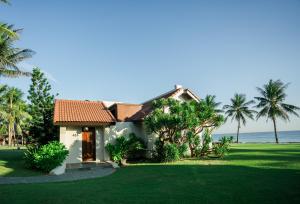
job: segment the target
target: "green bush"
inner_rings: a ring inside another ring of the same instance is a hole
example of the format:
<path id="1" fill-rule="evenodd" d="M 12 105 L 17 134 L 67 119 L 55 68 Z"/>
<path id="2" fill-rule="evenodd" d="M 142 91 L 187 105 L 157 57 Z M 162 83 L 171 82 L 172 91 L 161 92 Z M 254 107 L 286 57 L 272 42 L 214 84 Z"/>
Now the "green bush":
<path id="1" fill-rule="evenodd" d="M 47 144 L 40 147 L 40 148 L 33 146 L 28 147 L 26 152 L 25 150 L 25 160 L 29 167 L 38 169 L 45 172 L 49 172 L 53 169 L 62 164 L 68 154 L 68 151 L 65 146 L 57 141 L 54 141 Z"/>
<path id="2" fill-rule="evenodd" d="M 178 149 L 176 145 L 177 144 L 166 144 L 163 149 L 164 153 L 164 157 L 163 161 L 168 162 L 176 161 L 180 159 L 180 154 Z"/>
<path id="3" fill-rule="evenodd" d="M 187 152 L 188 148 L 187 144 L 181 144 L 183 145 L 179 145 L 178 148 L 180 158 L 183 158 L 184 157 L 186 152 Z"/>
<path id="4" fill-rule="evenodd" d="M 134 133 L 131 133 L 127 136 L 129 137 L 123 136 L 121 136 L 116 139 L 115 144 L 108 143 L 105 147 L 110 156 L 111 159 L 116 162 L 120 164 L 122 161 L 122 160 L 126 159 L 134 154 L 139 150 L 141 150 L 145 148 L 145 146 L 143 142 L 138 138 L 136 136 Z"/>
<path id="5" fill-rule="evenodd" d="M 212 138 L 210 134 L 208 129 L 205 129 L 203 136 L 203 138 L 202 147 L 198 149 L 197 148 L 196 155 L 199 156 L 203 156 L 207 155 L 210 151 L 210 143 L 212 142 Z"/>
<path id="6" fill-rule="evenodd" d="M 233 140 L 233 137 L 224 137 L 226 136 L 222 137 L 219 141 L 219 143 L 215 143 L 213 147 L 213 151 L 214 153 L 217 157 L 221 157 L 221 158 L 225 156 L 229 151 L 230 144 Z"/>
<path id="7" fill-rule="evenodd" d="M 23 153 L 25 154 L 25 158 L 26 164 L 28 168 L 34 168 L 32 169 L 36 168 L 35 165 L 35 156 L 38 150 L 38 146 L 34 145 L 30 144 L 32 145 L 27 145 L 27 150 Z"/>

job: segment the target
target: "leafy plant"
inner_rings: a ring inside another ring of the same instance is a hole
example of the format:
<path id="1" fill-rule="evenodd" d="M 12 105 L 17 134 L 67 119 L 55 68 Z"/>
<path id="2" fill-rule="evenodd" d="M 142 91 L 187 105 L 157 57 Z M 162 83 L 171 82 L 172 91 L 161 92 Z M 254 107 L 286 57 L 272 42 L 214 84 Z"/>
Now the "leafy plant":
<path id="1" fill-rule="evenodd" d="M 186 152 L 187 152 L 188 148 L 187 144 L 183 143 L 185 144 L 180 145 L 176 148 L 178 148 L 180 158 L 184 157 Z"/>
<path id="2" fill-rule="evenodd" d="M 126 159 L 130 156 L 134 154 L 139 150 L 141 150 L 145 148 L 145 146 L 142 141 L 138 138 L 136 136 L 134 133 L 130 133 L 127 138 L 125 135 L 116 138 L 115 144 L 108 143 L 105 147 L 110 156 L 112 160 L 120 164 L 121 163 L 122 165 L 122 160 Z"/>
<path id="3" fill-rule="evenodd" d="M 219 141 L 219 143 L 215 143 L 213 146 L 213 150 L 214 154 L 218 157 L 224 157 L 225 154 L 229 152 L 230 143 L 232 143 L 233 139 L 233 137 L 227 137 L 226 136 L 222 137 Z"/>
<path id="4" fill-rule="evenodd" d="M 191 156 L 195 156 L 196 149 L 199 150 L 200 142 L 199 134 L 205 129 L 209 128 L 212 129 L 221 125 L 224 119 L 217 108 L 219 104 L 214 101 L 216 97 L 212 96 L 208 96 L 206 100 L 196 101 L 180 102 L 171 98 L 158 100 L 153 102 L 153 111 L 145 118 L 145 122 L 148 132 L 156 134 L 159 142 L 156 142 L 156 155 L 160 161 L 164 160 L 162 152 L 164 145 L 170 143 L 179 146 L 187 142 L 191 152 Z"/>
<path id="5" fill-rule="evenodd" d="M 163 161 L 166 162 L 171 162 L 176 161 L 180 159 L 180 153 L 176 145 L 177 144 L 166 144 L 164 147 L 164 157 Z"/>
<path id="6" fill-rule="evenodd" d="M 204 156 L 208 154 L 210 150 L 210 145 L 212 141 L 212 138 L 209 130 L 207 129 L 205 129 L 203 136 L 202 146 L 198 151 L 198 155 L 196 156 Z"/>
<path id="7" fill-rule="evenodd" d="M 45 172 L 49 172 L 53 169 L 62 164 L 68 154 L 68 151 L 65 146 L 57 141 L 54 141 L 40 147 L 34 146 L 30 146 L 28 147 L 26 152 L 25 153 L 25 160 L 29 167 L 34 168 L 41 170 Z"/>

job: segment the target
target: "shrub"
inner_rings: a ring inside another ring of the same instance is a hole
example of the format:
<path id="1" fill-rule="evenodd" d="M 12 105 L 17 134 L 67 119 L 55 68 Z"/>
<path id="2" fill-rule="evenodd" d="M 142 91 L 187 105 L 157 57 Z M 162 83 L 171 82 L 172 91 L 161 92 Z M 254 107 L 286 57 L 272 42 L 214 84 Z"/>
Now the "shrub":
<path id="1" fill-rule="evenodd" d="M 210 150 L 210 143 L 212 142 L 212 138 L 210 134 L 208 129 L 205 129 L 203 136 L 203 138 L 202 147 L 198 149 L 197 150 L 196 152 L 197 156 L 203 156 L 207 155 Z"/>
<path id="2" fill-rule="evenodd" d="M 184 157 L 186 152 L 187 152 L 188 148 L 187 144 L 181 144 L 183 145 L 179 145 L 178 148 L 180 158 Z"/>
<path id="3" fill-rule="evenodd" d="M 180 159 L 180 154 L 178 149 L 176 145 L 177 144 L 166 144 L 164 147 L 164 151 L 163 149 L 164 155 L 164 160 L 162 161 L 169 162 L 176 161 Z"/>
<path id="4" fill-rule="evenodd" d="M 45 172 L 49 172 L 53 169 L 62 164 L 68 154 L 68 151 L 65 146 L 57 141 L 54 141 L 47 144 L 40 147 L 40 148 L 33 146 L 28 147 L 27 151 L 25 153 L 25 158 L 26 162 L 31 168 L 35 168 Z"/>
<path id="5" fill-rule="evenodd" d="M 105 147 L 110 156 L 110 158 L 114 161 L 121 164 L 122 160 L 126 159 L 134 154 L 139 150 L 141 150 L 145 148 L 145 146 L 142 141 L 138 138 L 136 136 L 134 133 L 131 133 L 127 136 L 129 137 L 123 136 L 121 136 L 116 139 L 115 144 L 110 144 L 112 143 L 107 144 Z"/>
<path id="6" fill-rule="evenodd" d="M 25 154 L 25 158 L 26 164 L 28 168 L 36 168 L 35 165 L 34 160 L 35 162 L 35 154 L 37 153 L 38 149 L 39 148 L 35 145 L 34 145 L 30 144 L 32 145 L 27 145 L 27 150 L 23 153 Z"/>
<path id="7" fill-rule="evenodd" d="M 225 154 L 229 152 L 230 143 L 233 141 L 233 137 L 224 137 L 226 136 L 222 137 L 219 141 L 219 143 L 215 143 L 213 149 L 214 154 L 219 157 L 223 158 Z"/>

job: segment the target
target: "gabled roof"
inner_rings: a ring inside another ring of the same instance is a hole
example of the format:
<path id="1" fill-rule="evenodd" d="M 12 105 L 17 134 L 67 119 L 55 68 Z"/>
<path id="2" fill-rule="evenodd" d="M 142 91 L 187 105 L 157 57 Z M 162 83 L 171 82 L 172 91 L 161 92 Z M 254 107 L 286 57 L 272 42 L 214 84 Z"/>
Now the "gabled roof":
<path id="1" fill-rule="evenodd" d="M 181 92 L 187 94 L 192 98 L 195 100 L 200 100 L 200 98 L 198 96 L 188 89 L 186 89 L 179 87 L 181 88 L 176 88 L 170 91 L 160 95 L 154 98 L 143 103 L 142 106 L 141 110 L 139 111 L 130 118 L 130 120 L 135 121 L 139 121 L 143 120 L 146 116 L 152 112 L 152 104 L 154 100 L 165 99 L 172 97 Z"/>
<path id="2" fill-rule="evenodd" d="M 141 110 L 142 109 L 142 105 L 140 104 L 136 104 L 120 103 L 116 103 L 109 108 L 109 109 L 114 116 L 115 116 L 116 120 L 121 122 L 122 121 L 131 121 L 131 117 Z"/>
<path id="3" fill-rule="evenodd" d="M 56 100 L 55 103 L 54 120 L 54 124 L 59 125 L 69 124 L 78 125 L 100 125 L 113 123 L 117 121 L 142 121 L 148 114 L 152 112 L 152 105 L 153 101 L 158 99 L 174 97 L 180 100 L 186 100 L 186 98 L 194 100 L 200 100 L 198 96 L 188 89 L 176 86 L 176 88 L 172 90 L 158 96 L 141 104 L 134 104 L 116 103 L 108 108 L 107 108 L 103 102 L 99 101 L 91 101 L 69 100 Z"/>
<path id="4" fill-rule="evenodd" d="M 54 124 L 58 125 L 63 124 L 74 124 L 95 125 L 108 124 L 116 121 L 114 117 L 111 113 L 105 106 L 102 102 L 98 101 L 91 101 L 69 100 L 61 100 L 57 99 L 55 100 L 54 117 Z"/>

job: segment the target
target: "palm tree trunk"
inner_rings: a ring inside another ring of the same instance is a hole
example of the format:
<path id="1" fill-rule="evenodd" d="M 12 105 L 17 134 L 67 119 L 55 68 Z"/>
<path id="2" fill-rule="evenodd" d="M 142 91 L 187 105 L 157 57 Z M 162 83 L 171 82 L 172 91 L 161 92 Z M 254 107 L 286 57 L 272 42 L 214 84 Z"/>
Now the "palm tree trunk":
<path id="1" fill-rule="evenodd" d="M 277 133 L 277 129 L 276 122 L 275 118 L 272 118 L 273 123 L 274 127 L 275 138 L 277 145 L 279 142 Z"/>
<path id="2" fill-rule="evenodd" d="M 13 128 L 11 122 L 11 115 L 10 115 L 9 119 L 8 130 L 9 128 L 8 136 L 8 140 L 9 146 L 12 146 L 12 133 L 13 135 L 12 128 Z M 10 97 L 10 114 L 12 114 L 11 112 L 12 110 L 12 97 Z"/>
<path id="3" fill-rule="evenodd" d="M 11 145 L 12 141 L 12 133 L 11 126 L 9 123 L 8 132 L 8 145 L 11 146 L 12 144 Z"/>
<path id="4" fill-rule="evenodd" d="M 238 121 L 238 125 L 237 134 L 237 138 L 236 142 L 239 143 L 239 135 L 240 125 L 240 121 Z"/>

